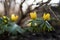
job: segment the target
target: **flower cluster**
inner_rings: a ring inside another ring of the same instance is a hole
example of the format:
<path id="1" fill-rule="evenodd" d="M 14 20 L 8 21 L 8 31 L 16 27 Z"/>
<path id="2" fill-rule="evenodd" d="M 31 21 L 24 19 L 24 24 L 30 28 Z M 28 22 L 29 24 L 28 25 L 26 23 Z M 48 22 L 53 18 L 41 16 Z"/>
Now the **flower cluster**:
<path id="1" fill-rule="evenodd" d="M 38 18 L 37 15 L 36 11 L 30 13 L 30 17 L 32 20 L 26 25 L 32 28 L 30 29 L 35 32 L 39 31 L 37 32 L 44 31 L 51 31 L 55 29 L 50 25 L 51 24 L 47 21 L 51 20 L 51 18 L 50 13 L 44 13 L 42 17 Z M 29 30 L 29 29 L 28 28 L 28 30 Z"/>
<path id="2" fill-rule="evenodd" d="M 17 15 L 13 14 L 9 17 L 5 16 L 2 16 L 0 19 L 0 24 L 1 22 L 0 27 L 1 35 L 3 31 L 3 33 L 6 31 L 10 33 L 16 34 L 17 32 L 21 33 L 26 32 L 27 29 L 29 32 L 39 32 L 44 31 L 42 32 L 47 31 L 53 31 L 54 29 L 50 24 L 48 21 L 51 20 L 50 13 L 44 13 L 42 17 L 38 18 L 37 15 L 36 11 L 32 12 L 31 11 L 30 16 L 31 20 L 27 23 L 27 28 L 25 29 L 24 27 L 23 29 L 18 25 L 15 23 L 18 19 L 20 17 Z"/>
<path id="3" fill-rule="evenodd" d="M 2 33 L 6 32 L 14 34 L 17 34 L 17 32 L 22 33 L 23 31 L 23 30 L 20 26 L 16 24 L 16 22 L 18 19 L 18 15 L 12 14 L 11 17 L 4 16 L 0 17 L 0 34 L 4 34 Z"/>
<path id="4" fill-rule="evenodd" d="M 43 19 L 46 20 L 50 20 L 50 13 L 44 13 L 43 15 Z M 37 18 L 37 14 L 34 10 L 34 12 L 31 12 L 30 15 L 31 19 L 36 19 Z"/>

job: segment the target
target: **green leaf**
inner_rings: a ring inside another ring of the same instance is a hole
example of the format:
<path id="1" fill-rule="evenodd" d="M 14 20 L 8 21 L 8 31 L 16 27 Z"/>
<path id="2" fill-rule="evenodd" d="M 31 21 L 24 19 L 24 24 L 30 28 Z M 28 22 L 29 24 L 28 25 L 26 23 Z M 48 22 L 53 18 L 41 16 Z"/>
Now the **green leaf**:
<path id="1" fill-rule="evenodd" d="M 2 30 L 7 31 L 7 25 L 3 25 L 2 28 Z"/>
<path id="2" fill-rule="evenodd" d="M 15 29 L 20 33 L 24 33 L 26 31 L 24 30 L 19 26 Z"/>
<path id="3" fill-rule="evenodd" d="M 52 27 L 46 20 L 46 25 L 48 28 L 52 28 Z"/>
<path id="4" fill-rule="evenodd" d="M 46 25 L 49 31 L 50 30 L 51 31 L 55 29 L 46 21 Z"/>
<path id="5" fill-rule="evenodd" d="M 8 28 L 7 28 L 10 33 L 15 33 L 20 32 L 18 33 L 23 33 L 24 31 L 21 27 L 14 23 L 11 23 L 9 27 L 8 25 Z"/>

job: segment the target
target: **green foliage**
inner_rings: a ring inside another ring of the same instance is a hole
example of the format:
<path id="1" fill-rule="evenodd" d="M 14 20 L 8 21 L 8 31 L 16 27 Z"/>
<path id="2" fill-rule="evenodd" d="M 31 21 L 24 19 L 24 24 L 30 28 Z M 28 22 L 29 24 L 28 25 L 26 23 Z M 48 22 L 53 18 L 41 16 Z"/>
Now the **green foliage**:
<path id="1" fill-rule="evenodd" d="M 25 29 L 31 32 L 45 32 L 45 31 L 49 32 L 54 30 L 54 28 L 50 25 L 48 21 L 43 20 L 42 18 L 38 18 L 38 19 L 30 21 L 29 23 L 31 23 L 31 27 L 27 27 L 29 28 Z M 37 25 L 38 26 L 35 26 L 35 22 Z"/>
<path id="2" fill-rule="evenodd" d="M 14 22 L 10 21 L 10 20 L 7 16 L 5 19 L 1 17 L 0 20 L 0 34 L 4 33 L 5 32 L 12 33 L 13 34 L 17 34 L 17 32 L 22 33 L 24 32 L 24 30 Z"/>
<path id="3" fill-rule="evenodd" d="M 17 32 L 21 33 L 25 32 L 24 31 L 21 27 L 14 23 L 11 23 L 7 25 L 7 30 L 5 30 L 13 34 L 17 34 Z"/>
<path id="4" fill-rule="evenodd" d="M 53 31 L 55 29 L 47 22 L 49 21 L 43 21 L 45 22 L 40 25 L 40 29 L 43 31 Z"/>
<path id="5" fill-rule="evenodd" d="M 50 25 L 48 21 L 43 20 L 42 18 L 37 18 L 36 20 L 32 20 L 28 22 L 31 23 L 31 26 L 23 29 L 18 25 L 14 22 L 11 21 L 10 18 L 6 17 L 5 18 L 1 17 L 0 20 L 0 34 L 4 33 L 5 32 L 12 33 L 10 34 L 15 34 L 20 33 L 21 34 L 27 31 L 32 32 L 43 32 L 48 31 L 49 32 L 54 30 L 54 28 Z"/>

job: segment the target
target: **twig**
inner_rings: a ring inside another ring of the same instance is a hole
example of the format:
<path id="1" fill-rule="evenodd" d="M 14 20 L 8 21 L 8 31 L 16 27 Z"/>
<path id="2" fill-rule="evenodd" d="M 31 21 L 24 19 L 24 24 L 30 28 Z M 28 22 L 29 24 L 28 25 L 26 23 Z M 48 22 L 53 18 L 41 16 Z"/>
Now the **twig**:
<path id="1" fill-rule="evenodd" d="M 48 7 L 53 14 L 58 21 L 59 19 L 52 9 L 49 7 Z"/>

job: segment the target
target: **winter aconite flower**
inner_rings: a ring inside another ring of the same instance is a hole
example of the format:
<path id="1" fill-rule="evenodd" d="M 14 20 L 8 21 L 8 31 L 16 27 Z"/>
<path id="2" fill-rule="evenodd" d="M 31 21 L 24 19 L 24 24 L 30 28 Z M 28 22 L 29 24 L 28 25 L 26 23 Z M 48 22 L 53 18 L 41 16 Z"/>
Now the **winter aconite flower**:
<path id="1" fill-rule="evenodd" d="M 50 20 L 50 15 L 51 14 L 47 13 L 48 14 L 44 13 L 43 18 L 45 21 L 48 20 Z"/>
<path id="2" fill-rule="evenodd" d="M 31 27 L 32 23 L 31 22 L 26 25 L 29 27 Z M 34 23 L 34 26 L 37 26 L 37 23 Z"/>
<path id="3" fill-rule="evenodd" d="M 28 23 L 27 26 L 30 27 L 31 25 L 31 23 Z"/>
<path id="4" fill-rule="evenodd" d="M 8 22 L 8 17 L 6 16 L 2 16 L 3 20 L 3 21 L 6 25 Z"/>
<path id="5" fill-rule="evenodd" d="M 33 23 L 35 24 L 36 27 L 37 25 L 37 23 Z"/>
<path id="6" fill-rule="evenodd" d="M 37 17 L 37 15 L 35 11 L 33 12 L 31 12 L 30 15 L 31 19 L 36 19 Z"/>
<path id="7" fill-rule="evenodd" d="M 3 16 L 3 19 L 7 19 L 7 16 Z"/>
<path id="8" fill-rule="evenodd" d="M 3 20 L 6 25 L 8 22 L 8 20 Z"/>
<path id="9" fill-rule="evenodd" d="M 18 17 L 17 15 L 13 14 L 11 16 L 11 20 L 13 21 L 17 21 Z"/>

